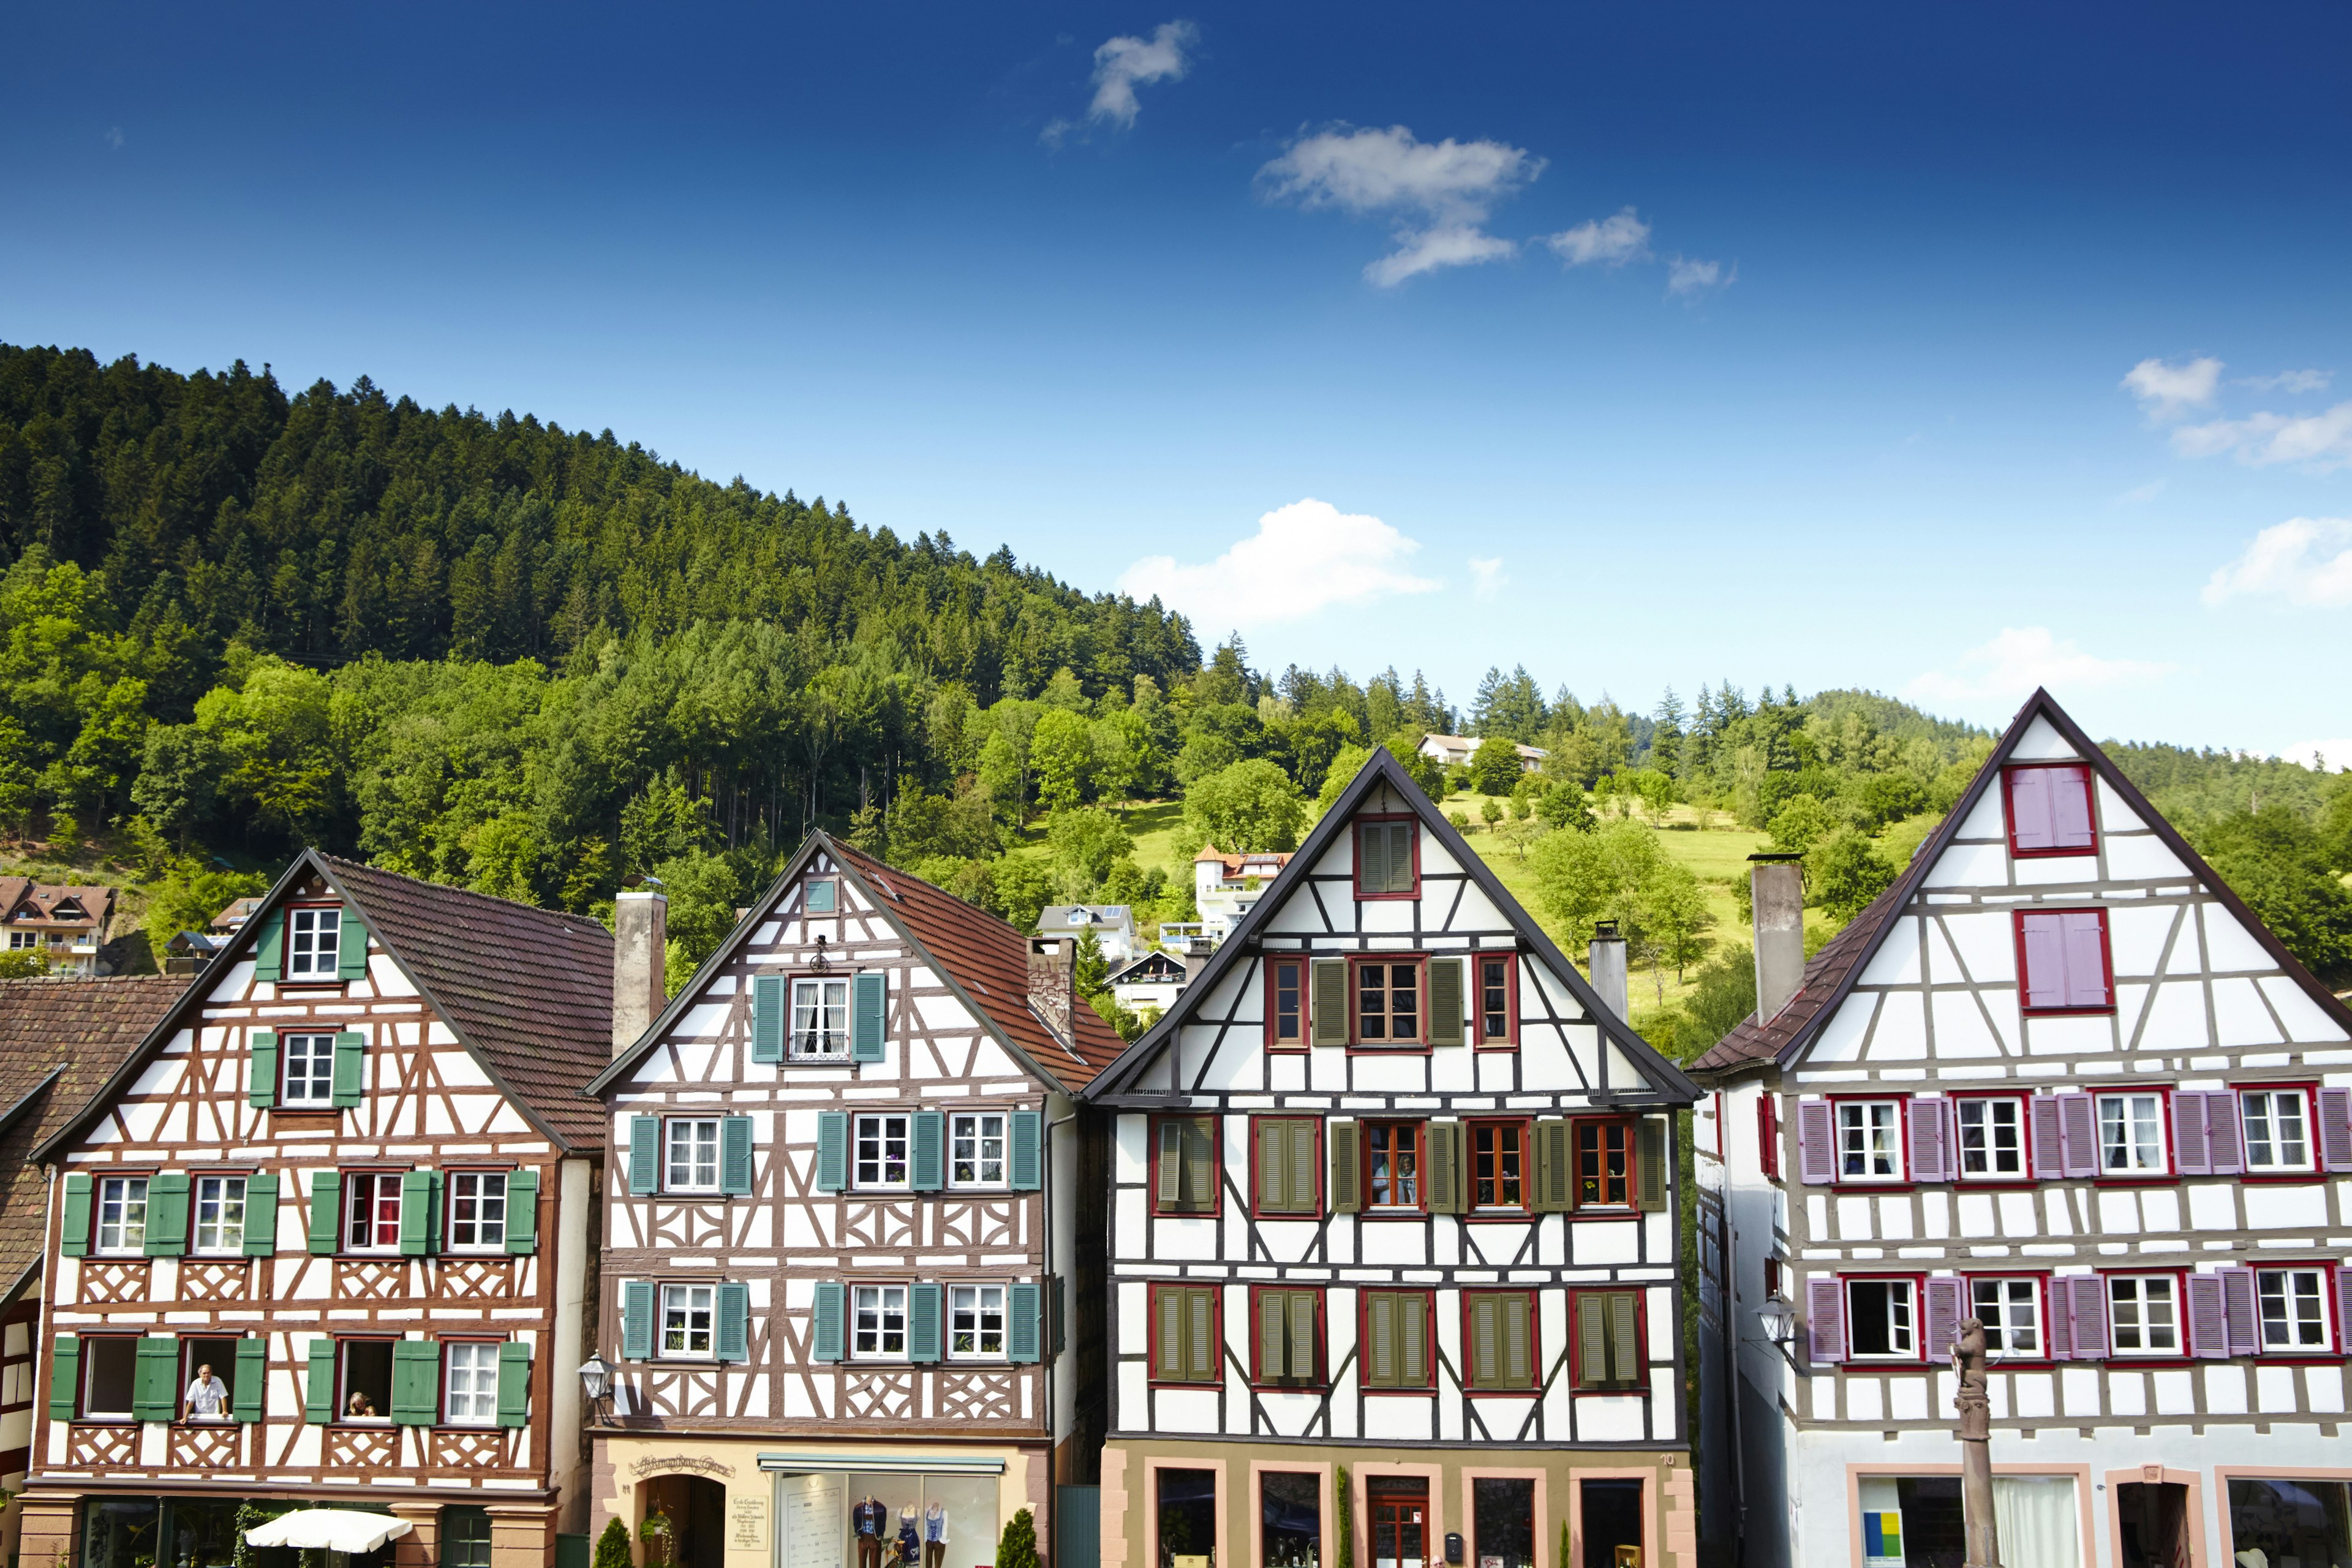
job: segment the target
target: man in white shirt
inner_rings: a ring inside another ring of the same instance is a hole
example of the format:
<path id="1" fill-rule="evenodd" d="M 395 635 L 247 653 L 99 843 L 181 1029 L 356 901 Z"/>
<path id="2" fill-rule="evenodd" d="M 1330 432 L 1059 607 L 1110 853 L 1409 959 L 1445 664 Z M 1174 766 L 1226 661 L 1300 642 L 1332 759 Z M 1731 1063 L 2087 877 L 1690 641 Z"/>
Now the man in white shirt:
<path id="1" fill-rule="evenodd" d="M 194 1376 L 184 1395 L 185 1417 L 191 1420 L 216 1420 L 222 1418 L 228 1398 L 228 1390 L 208 1364 L 198 1364 Z"/>

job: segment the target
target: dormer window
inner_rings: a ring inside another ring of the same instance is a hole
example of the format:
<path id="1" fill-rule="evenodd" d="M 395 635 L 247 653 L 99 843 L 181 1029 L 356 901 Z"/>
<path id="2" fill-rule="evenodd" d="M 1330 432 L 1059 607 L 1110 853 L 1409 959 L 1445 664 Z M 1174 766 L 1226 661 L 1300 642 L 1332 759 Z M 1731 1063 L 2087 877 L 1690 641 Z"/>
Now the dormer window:
<path id="1" fill-rule="evenodd" d="M 291 910 L 288 913 L 283 975 L 287 981 L 307 980 L 331 981 L 340 978 L 340 945 L 341 913 L 340 908 L 310 908 Z"/>
<path id="2" fill-rule="evenodd" d="M 2090 770 L 2083 764 L 2038 764 L 2008 768 L 2002 775 L 2011 855 L 2021 858 L 2092 855 L 2096 851 Z"/>

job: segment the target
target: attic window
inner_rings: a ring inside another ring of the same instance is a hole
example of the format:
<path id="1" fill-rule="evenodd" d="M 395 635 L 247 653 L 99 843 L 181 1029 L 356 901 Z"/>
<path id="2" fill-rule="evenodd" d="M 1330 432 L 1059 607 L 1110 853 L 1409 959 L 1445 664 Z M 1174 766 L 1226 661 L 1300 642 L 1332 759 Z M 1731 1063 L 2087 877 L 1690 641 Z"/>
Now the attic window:
<path id="1" fill-rule="evenodd" d="M 2092 855 L 2096 849 L 2089 768 L 2080 764 L 2016 766 L 2004 771 L 2003 783 L 2011 854 L 2020 858 Z"/>
<path id="2" fill-rule="evenodd" d="M 1356 894 L 1359 899 L 1411 898 L 1416 896 L 1419 867 L 1417 821 L 1411 817 L 1367 817 L 1356 823 Z"/>
<path id="3" fill-rule="evenodd" d="M 283 976 L 288 980 L 309 979 L 332 980 L 339 978 L 341 911 L 338 907 L 294 909 L 288 915 Z"/>
<path id="4" fill-rule="evenodd" d="M 812 878 L 804 884 L 803 900 L 803 912 L 810 914 L 830 914 L 837 911 L 837 881 L 831 878 Z"/>

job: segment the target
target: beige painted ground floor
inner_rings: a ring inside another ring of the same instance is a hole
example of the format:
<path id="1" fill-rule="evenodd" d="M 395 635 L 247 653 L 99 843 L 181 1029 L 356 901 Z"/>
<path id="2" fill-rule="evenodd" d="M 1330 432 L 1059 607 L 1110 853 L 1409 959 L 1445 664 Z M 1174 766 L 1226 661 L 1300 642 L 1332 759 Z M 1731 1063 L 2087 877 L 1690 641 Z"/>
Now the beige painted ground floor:
<path id="1" fill-rule="evenodd" d="M 1391 1447 L 1116 1438 L 1105 1447 L 1101 1472 L 1101 1568 L 1335 1568 L 1343 1520 L 1360 1568 L 1696 1568 L 1695 1488 L 1686 1453 L 1677 1450 L 1628 1452 L 1417 1445 Z"/>
<path id="2" fill-rule="evenodd" d="M 904 1568 L 992 1568 L 1002 1528 L 1024 1508 L 1032 1514 L 1041 1553 L 1051 1550 L 1052 1454 L 1045 1444 L 909 1440 L 904 1443 L 669 1435 L 607 1430 L 594 1435 L 591 1539 L 616 1518 L 629 1529 L 641 1563 L 647 1561 L 643 1525 L 658 1515 L 670 1540 L 663 1559 L 677 1568 L 899 1568 L 901 1531 L 912 1528 L 916 1548 Z"/>
<path id="3" fill-rule="evenodd" d="M 511 1499 L 468 1489 L 457 1494 L 330 1486 L 289 1489 L 196 1481 L 178 1486 L 163 1477 L 101 1489 L 32 1486 L 20 1499 L 19 1568 L 218 1568 L 235 1550 L 237 1510 L 247 1501 L 284 1508 L 342 1508 L 389 1512 L 413 1526 L 367 1562 L 378 1568 L 586 1568 L 577 1547 L 559 1563 L 557 1507 L 544 1493 Z"/>

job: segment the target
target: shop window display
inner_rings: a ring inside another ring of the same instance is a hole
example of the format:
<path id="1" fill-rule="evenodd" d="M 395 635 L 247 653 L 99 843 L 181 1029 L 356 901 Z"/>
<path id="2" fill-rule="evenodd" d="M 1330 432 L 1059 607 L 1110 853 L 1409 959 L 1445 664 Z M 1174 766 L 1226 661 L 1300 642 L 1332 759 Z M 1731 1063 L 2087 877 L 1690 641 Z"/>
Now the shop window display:
<path id="1" fill-rule="evenodd" d="M 1265 1472 L 1259 1477 L 1261 1495 L 1261 1568 L 1320 1568 L 1320 1476 L 1315 1473 Z"/>
<path id="2" fill-rule="evenodd" d="M 1966 1559 L 1959 1478 L 1956 1475 L 1927 1477 L 1867 1477 L 1859 1482 L 1864 1568 L 1962 1568 Z M 2070 1477 L 1994 1477 L 1994 1500 L 2003 1568 L 2082 1568 L 2074 1483 Z"/>
<path id="3" fill-rule="evenodd" d="M 1215 1471 L 1163 1468 L 1155 1471 L 1160 1568 L 1215 1568 Z"/>
<path id="4" fill-rule="evenodd" d="M 1475 1568 L 1536 1568 L 1534 1518 L 1535 1481 L 1531 1479 L 1474 1477 L 1472 1482 Z"/>
<path id="5" fill-rule="evenodd" d="M 2246 1568 L 2352 1568 L 2352 1484 L 2342 1480 L 2232 1479 L 2228 1483 L 2231 1545 L 2235 1561 Z"/>
<path id="6" fill-rule="evenodd" d="M 782 1568 L 992 1568 L 1001 1524 L 997 1515 L 998 1479 L 993 1476 L 810 1473 L 780 1476 L 776 1513 L 782 1539 Z"/>

